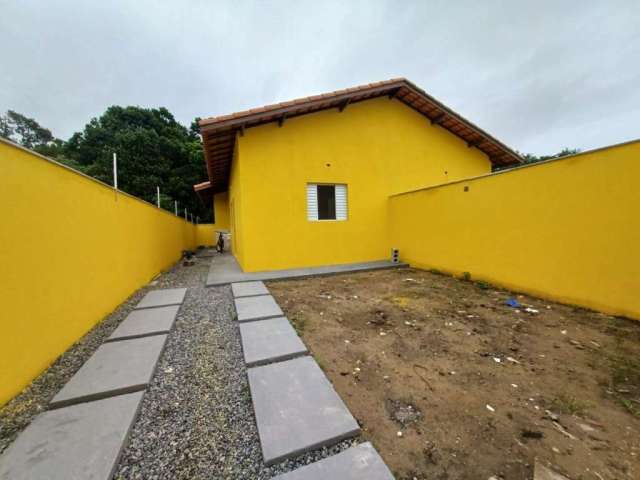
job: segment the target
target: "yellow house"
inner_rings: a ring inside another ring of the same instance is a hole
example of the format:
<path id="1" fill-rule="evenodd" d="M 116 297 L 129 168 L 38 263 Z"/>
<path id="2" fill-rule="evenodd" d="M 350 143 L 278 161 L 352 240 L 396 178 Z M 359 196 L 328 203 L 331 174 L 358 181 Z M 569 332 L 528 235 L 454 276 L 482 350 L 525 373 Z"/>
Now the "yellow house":
<path id="1" fill-rule="evenodd" d="M 493 167 L 520 163 L 521 159 L 515 152 L 405 79 L 395 79 L 305 98 L 200 121 L 209 181 L 195 187 L 199 194 L 213 203 L 216 228 L 230 229 L 234 255 L 245 272 L 251 272 L 372 261 L 390 258 L 388 198 L 394 194 L 491 172 Z"/>

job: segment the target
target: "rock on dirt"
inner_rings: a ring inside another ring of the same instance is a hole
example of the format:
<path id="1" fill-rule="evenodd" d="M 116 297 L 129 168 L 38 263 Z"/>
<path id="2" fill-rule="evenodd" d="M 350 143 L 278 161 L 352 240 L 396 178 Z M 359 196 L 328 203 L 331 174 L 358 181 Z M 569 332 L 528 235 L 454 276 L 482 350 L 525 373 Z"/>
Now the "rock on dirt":
<path id="1" fill-rule="evenodd" d="M 387 410 L 391 419 L 402 426 L 404 429 L 418 422 L 422 419 L 422 412 L 413 404 L 399 400 L 387 399 L 386 404 Z"/>
<path id="2" fill-rule="evenodd" d="M 554 471 L 540 463 L 541 462 L 536 461 L 534 469 L 534 480 L 569 480 L 567 476 L 562 475 L 555 471 Z"/>

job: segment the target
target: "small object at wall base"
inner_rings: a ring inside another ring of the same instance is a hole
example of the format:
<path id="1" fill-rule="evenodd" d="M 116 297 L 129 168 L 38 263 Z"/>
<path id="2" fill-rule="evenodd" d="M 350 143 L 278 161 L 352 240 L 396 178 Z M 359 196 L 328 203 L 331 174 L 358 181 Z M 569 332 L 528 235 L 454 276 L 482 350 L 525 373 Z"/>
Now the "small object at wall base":
<path id="1" fill-rule="evenodd" d="M 395 248 L 392 248 L 391 251 L 391 262 L 394 263 L 399 263 L 400 259 L 399 258 L 399 250 Z"/>

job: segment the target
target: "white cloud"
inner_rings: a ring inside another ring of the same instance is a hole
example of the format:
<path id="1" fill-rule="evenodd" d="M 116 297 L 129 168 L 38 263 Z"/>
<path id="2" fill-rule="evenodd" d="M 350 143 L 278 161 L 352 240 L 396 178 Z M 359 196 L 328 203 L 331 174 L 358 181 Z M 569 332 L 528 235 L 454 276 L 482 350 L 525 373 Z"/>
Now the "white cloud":
<path id="1" fill-rule="evenodd" d="M 564 147 L 591 148 L 640 137 L 640 28 L 640 4 L 634 0 L 610 2 L 495 1 L 479 2 L 407 1 L 325 2 L 309 1 L 175 2 L 151 0 L 101 2 L 0 0 L 0 59 L 0 110 L 11 108 L 33 117 L 65 139 L 111 105 L 166 106 L 185 125 L 196 116 L 218 115 L 278 101 L 404 75 L 458 112 L 513 147 L 525 152 L 552 153 Z"/>

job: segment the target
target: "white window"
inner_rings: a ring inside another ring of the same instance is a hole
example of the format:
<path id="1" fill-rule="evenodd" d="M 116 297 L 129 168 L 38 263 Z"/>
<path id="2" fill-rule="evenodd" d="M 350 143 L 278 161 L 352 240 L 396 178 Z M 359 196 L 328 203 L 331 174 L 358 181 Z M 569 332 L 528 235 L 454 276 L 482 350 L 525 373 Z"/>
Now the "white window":
<path id="1" fill-rule="evenodd" d="M 343 184 L 307 184 L 307 196 L 308 220 L 312 221 L 325 220 L 347 220 L 347 186 Z"/>

